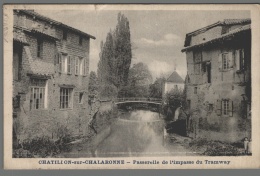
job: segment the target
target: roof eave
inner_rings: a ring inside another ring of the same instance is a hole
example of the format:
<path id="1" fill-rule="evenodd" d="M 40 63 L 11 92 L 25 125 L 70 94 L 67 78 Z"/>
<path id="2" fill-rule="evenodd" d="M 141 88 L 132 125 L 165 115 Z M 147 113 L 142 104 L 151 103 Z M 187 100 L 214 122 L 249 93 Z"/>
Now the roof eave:
<path id="1" fill-rule="evenodd" d="M 187 47 L 182 49 L 181 52 L 184 52 L 189 51 L 194 49 L 203 47 L 207 45 L 207 46 L 213 44 L 214 44 L 220 41 L 220 39 L 226 40 L 227 39 L 232 36 L 233 36 L 243 33 L 241 32 L 245 32 L 250 31 L 251 28 L 245 30 L 243 30 L 239 32 L 228 34 L 230 35 L 222 36 L 218 38 L 213 39 L 204 43 L 199 44 Z"/>
<path id="2" fill-rule="evenodd" d="M 81 34 L 82 35 L 86 36 L 95 40 L 96 38 L 93 36 L 89 34 L 84 32 L 72 27 L 57 21 L 50 18 L 44 16 L 35 12 L 32 12 L 28 10 L 18 10 L 24 13 L 32 16 L 36 16 L 41 19 L 45 21 L 48 21 L 55 25 L 66 28 Z"/>

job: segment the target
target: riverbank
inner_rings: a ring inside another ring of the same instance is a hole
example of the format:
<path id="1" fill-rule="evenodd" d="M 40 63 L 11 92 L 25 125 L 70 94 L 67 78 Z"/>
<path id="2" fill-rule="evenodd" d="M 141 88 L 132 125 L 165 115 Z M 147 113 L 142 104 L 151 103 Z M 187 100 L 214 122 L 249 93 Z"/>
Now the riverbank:
<path id="1" fill-rule="evenodd" d="M 169 146 L 170 150 L 174 150 L 174 149 L 178 150 L 176 147 L 177 145 L 179 149 L 180 150 L 184 152 L 184 155 L 193 155 L 212 156 L 240 156 L 244 155 L 243 141 L 240 141 L 232 143 L 225 142 L 219 141 L 214 141 L 208 140 L 204 138 L 193 139 L 189 137 L 186 137 L 178 135 L 174 133 L 170 134 L 168 134 L 168 137 L 167 142 Z"/>
<path id="2" fill-rule="evenodd" d="M 111 132 L 111 125 L 115 122 L 117 113 L 117 109 L 112 102 L 108 101 L 104 101 L 99 104 L 100 105 L 95 105 L 95 109 L 94 107 L 93 110 L 92 114 L 94 114 L 97 112 L 95 123 L 93 125 L 95 132 L 92 128 L 88 128 L 88 134 L 80 139 L 76 141 L 74 141 L 68 144 L 71 148 L 70 152 L 65 152 L 58 155 L 57 157 L 73 158 L 88 157 L 94 157 L 96 156 L 95 151 L 99 144 L 109 136 Z"/>

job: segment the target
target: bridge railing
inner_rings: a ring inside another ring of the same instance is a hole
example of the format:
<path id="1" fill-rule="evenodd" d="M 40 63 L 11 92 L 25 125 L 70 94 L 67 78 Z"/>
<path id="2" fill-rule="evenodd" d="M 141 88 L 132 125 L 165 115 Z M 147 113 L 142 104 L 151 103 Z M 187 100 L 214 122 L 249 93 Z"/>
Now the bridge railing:
<path id="1" fill-rule="evenodd" d="M 123 98 L 118 98 L 114 101 L 118 102 L 133 101 L 141 101 L 156 102 L 161 102 L 162 100 L 163 99 L 155 98 L 150 98 L 136 97 L 125 97 Z"/>

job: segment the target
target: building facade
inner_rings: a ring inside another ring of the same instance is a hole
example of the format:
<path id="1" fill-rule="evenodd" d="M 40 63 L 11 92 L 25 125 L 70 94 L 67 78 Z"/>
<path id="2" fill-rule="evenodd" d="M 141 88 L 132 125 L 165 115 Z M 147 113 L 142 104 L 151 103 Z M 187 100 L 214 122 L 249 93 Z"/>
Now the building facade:
<path id="1" fill-rule="evenodd" d="M 176 68 L 173 73 L 169 76 L 165 82 L 164 89 L 164 94 L 169 93 L 171 91 L 175 89 L 178 90 L 184 90 L 184 81 L 176 71 Z"/>
<path id="2" fill-rule="evenodd" d="M 217 140 L 237 141 L 245 137 L 251 137 L 251 19 L 228 19 L 205 27 L 190 33 L 186 34 L 185 44 L 182 52 L 186 52 L 188 73 L 186 81 L 187 87 L 187 103 L 191 113 L 191 121 L 188 126 L 191 135 L 209 138 Z"/>
<path id="3" fill-rule="evenodd" d="M 80 135 L 86 133 L 86 127 L 89 110 L 88 107 L 88 90 L 89 68 L 89 55 L 90 39 L 96 38 L 86 33 L 41 15 L 33 11 L 19 10 L 14 10 L 13 39 L 13 137 L 22 140 L 38 136 L 50 136 L 55 139 L 59 136 L 62 130 L 69 129 L 73 135 Z"/>

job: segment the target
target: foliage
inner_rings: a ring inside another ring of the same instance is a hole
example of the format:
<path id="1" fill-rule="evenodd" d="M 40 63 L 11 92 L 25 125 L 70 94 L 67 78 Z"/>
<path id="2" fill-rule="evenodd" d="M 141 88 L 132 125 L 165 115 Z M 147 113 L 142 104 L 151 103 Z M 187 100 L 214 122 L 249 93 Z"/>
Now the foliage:
<path id="1" fill-rule="evenodd" d="M 31 139 L 24 139 L 20 145 L 21 148 L 14 151 L 16 151 L 14 155 L 14 157 L 39 157 L 43 158 L 51 156 L 54 156 L 62 152 L 67 152 L 71 150 L 71 146 L 67 144 L 73 140 L 73 139 L 70 132 L 67 127 L 63 125 L 59 125 L 56 130 L 57 135 L 58 139 L 55 141 L 48 136 L 45 135 L 40 137 L 35 137 Z M 25 156 L 23 155 L 24 151 L 28 151 L 27 155 Z"/>
<path id="2" fill-rule="evenodd" d="M 88 88 L 90 96 L 91 95 L 97 95 L 98 93 L 98 87 L 99 89 L 98 83 L 97 76 L 95 72 L 93 71 L 90 72 L 89 83 Z"/>
<path id="3" fill-rule="evenodd" d="M 100 97 L 104 98 L 104 99 L 108 98 L 109 99 L 114 98 L 116 97 L 118 92 L 117 91 L 117 87 L 111 84 L 104 84 L 106 85 L 102 85 L 100 88 Z"/>
<path id="4" fill-rule="evenodd" d="M 132 57 L 131 40 L 129 22 L 127 18 L 123 14 L 119 13 L 118 16 L 118 22 L 115 30 L 108 32 L 105 43 L 101 42 L 101 46 L 100 59 L 98 64 L 98 68 L 97 72 L 98 78 L 100 85 L 104 85 L 109 84 L 114 85 L 117 89 L 123 86 L 127 85 L 129 70 L 131 62 Z"/>
<path id="5" fill-rule="evenodd" d="M 128 83 L 127 85 L 122 87 L 119 92 L 118 97 L 148 97 L 149 95 L 149 85 L 151 84 L 152 80 L 152 76 L 148 68 L 148 66 L 141 62 L 136 64 L 130 69 Z"/>
<path id="6" fill-rule="evenodd" d="M 155 82 L 149 86 L 149 91 L 150 97 L 157 98 L 162 98 L 163 90 L 166 79 L 163 77 L 161 78 L 156 78 Z"/>
<path id="7" fill-rule="evenodd" d="M 235 156 L 240 155 L 242 154 L 240 148 L 242 146 L 241 144 L 239 148 L 233 144 L 231 144 L 219 141 L 208 141 L 207 139 L 203 138 L 204 139 L 199 138 L 190 142 L 189 145 L 190 149 L 191 149 L 195 151 L 202 151 L 200 152 L 204 155 L 211 156 Z"/>

